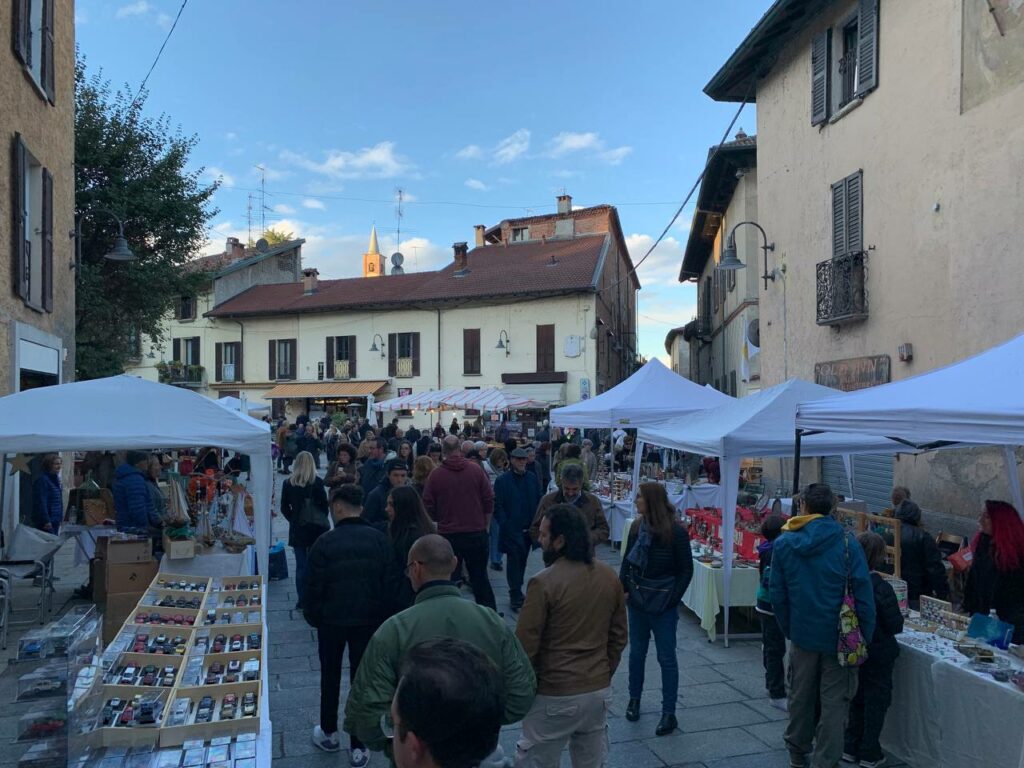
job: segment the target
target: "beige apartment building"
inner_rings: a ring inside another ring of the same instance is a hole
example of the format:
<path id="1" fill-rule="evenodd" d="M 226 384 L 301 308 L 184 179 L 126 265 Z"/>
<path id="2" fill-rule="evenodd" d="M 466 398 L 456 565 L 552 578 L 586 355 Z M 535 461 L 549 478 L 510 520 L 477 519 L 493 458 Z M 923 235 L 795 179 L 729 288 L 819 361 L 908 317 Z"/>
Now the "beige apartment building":
<path id="1" fill-rule="evenodd" d="M 196 263 L 211 274 L 210 288 L 200 297 L 183 297 L 180 312 L 167 320 L 166 343 L 151 348 L 129 372 L 191 388 L 212 397 L 245 395 L 250 402 L 271 405 L 273 415 L 289 417 L 338 410 L 363 416 L 369 395 L 378 400 L 435 389 L 496 387 L 553 405 L 571 403 L 603 392 L 631 374 L 636 364 L 635 323 L 637 282 L 615 209 L 606 205 L 573 210 L 569 196 L 562 197 L 556 214 L 503 221 L 494 227 L 476 227 L 476 247 L 455 242 L 452 261 L 441 270 L 408 274 L 393 268 L 389 275 L 372 232 L 361 277 L 322 281 L 315 267 L 302 268 L 301 240 L 258 252 L 229 242 L 225 253 Z M 404 412 L 396 415 L 406 424 L 429 425 L 436 414 Z"/>
<path id="2" fill-rule="evenodd" d="M 763 387 L 795 376 L 848 390 L 905 378 L 963 359 L 1024 331 L 1020 267 L 1024 158 L 1024 10 L 1019 3 L 948 0 L 776 0 L 704 90 L 717 101 L 757 101 L 758 220 L 776 246 L 770 266 L 786 269 L 785 278 L 758 288 Z M 979 450 L 861 459 L 854 468 L 854 492 L 877 508 L 893 482 L 909 485 L 916 500 L 937 514 L 973 518 L 982 499 L 1008 494 L 998 456 Z M 835 460 L 823 461 L 824 477 L 842 486 Z M 755 249 L 738 249 L 749 271 L 758 261 Z"/>

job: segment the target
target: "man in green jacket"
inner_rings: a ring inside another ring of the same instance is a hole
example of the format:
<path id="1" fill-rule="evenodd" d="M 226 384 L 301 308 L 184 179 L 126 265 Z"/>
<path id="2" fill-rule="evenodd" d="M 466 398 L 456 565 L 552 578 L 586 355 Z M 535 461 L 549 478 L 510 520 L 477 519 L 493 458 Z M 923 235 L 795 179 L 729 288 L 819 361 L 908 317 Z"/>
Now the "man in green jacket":
<path id="1" fill-rule="evenodd" d="M 344 730 L 360 739 L 372 750 L 390 752 L 390 743 L 380 729 L 381 716 L 388 713 L 401 675 L 402 663 L 409 649 L 421 642 L 440 637 L 450 637 L 468 642 L 484 653 L 499 669 L 504 680 L 506 703 L 503 724 L 519 722 L 529 710 L 536 692 L 536 678 L 530 661 L 516 636 L 497 613 L 463 598 L 449 579 L 455 568 L 456 559 L 450 543 L 442 536 L 431 534 L 416 540 L 409 552 L 405 569 L 417 596 L 414 605 L 387 620 L 374 634 L 364 653 L 345 708 Z"/>

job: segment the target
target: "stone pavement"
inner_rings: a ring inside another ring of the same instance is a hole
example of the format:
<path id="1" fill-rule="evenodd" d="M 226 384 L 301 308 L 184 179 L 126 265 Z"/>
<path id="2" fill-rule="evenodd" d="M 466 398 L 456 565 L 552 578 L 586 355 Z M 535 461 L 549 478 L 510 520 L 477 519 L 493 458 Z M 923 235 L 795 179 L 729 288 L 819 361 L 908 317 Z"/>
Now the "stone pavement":
<path id="1" fill-rule="evenodd" d="M 661 738 L 653 736 L 660 715 L 661 681 L 652 641 L 647 660 L 645 689 L 639 722 L 626 721 L 628 647 L 613 680 L 613 701 L 608 723 L 610 741 L 609 768 L 660 768 L 674 765 L 689 768 L 788 768 L 788 757 L 782 739 L 787 714 L 768 706 L 759 641 L 733 641 L 727 650 L 721 642 L 709 643 L 695 615 L 682 608 L 678 630 L 677 648 L 680 667 L 679 731 Z M 310 734 L 319 717 L 319 666 L 314 633 L 295 609 L 294 562 L 288 549 L 290 580 L 268 583 L 270 713 L 273 724 L 274 768 L 307 768 L 348 766 L 348 753 L 328 754 L 313 747 Z M 517 615 L 510 611 L 505 573 L 489 571 L 499 607 L 511 627 Z M 516 725 L 503 728 L 500 740 L 507 755 L 513 755 L 520 728 Z M 603 545 L 597 555 L 617 569 L 619 553 Z M 279 515 L 274 522 L 274 537 L 287 541 L 287 523 Z M 526 575 L 531 575 L 542 568 L 540 552 L 532 553 Z M 349 688 L 347 666 L 342 685 L 341 713 Z M 382 768 L 387 762 L 377 753 L 370 763 Z M 567 750 L 563 755 L 562 766 L 569 766 Z"/>

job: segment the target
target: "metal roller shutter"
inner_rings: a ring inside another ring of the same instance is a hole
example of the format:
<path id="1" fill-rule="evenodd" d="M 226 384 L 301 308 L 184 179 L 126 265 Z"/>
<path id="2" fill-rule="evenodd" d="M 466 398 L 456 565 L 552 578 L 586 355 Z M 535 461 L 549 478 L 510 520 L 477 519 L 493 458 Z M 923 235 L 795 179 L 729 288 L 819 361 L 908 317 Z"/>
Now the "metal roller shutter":
<path id="1" fill-rule="evenodd" d="M 894 481 L 893 476 L 893 457 L 887 454 L 882 455 L 865 455 L 853 457 L 854 486 L 854 498 L 867 502 L 868 511 L 876 514 L 891 505 L 890 497 Z M 822 459 L 822 479 L 837 493 L 845 495 L 849 494 L 849 485 L 842 456 L 829 456 Z"/>

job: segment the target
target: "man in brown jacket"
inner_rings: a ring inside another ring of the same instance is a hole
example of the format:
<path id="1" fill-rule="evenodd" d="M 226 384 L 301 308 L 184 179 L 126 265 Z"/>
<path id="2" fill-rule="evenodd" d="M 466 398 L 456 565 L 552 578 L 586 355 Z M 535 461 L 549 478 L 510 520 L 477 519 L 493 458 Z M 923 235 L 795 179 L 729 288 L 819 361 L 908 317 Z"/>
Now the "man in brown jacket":
<path id="1" fill-rule="evenodd" d="M 515 633 L 537 673 L 537 697 L 523 721 L 522 735 L 517 743 L 516 768 L 557 768 L 563 748 L 568 741 L 573 768 L 589 768 L 603 765 L 607 750 L 606 715 L 611 696 L 611 681 L 627 641 L 627 624 L 624 591 L 613 568 L 593 559 L 593 550 L 587 524 L 579 510 L 568 504 L 556 504 L 543 511 L 538 528 L 546 568 L 531 579 Z"/>
<path id="2" fill-rule="evenodd" d="M 584 474 L 580 464 L 569 464 L 563 468 L 559 482 L 559 490 L 545 495 L 541 500 L 530 528 L 530 535 L 534 543 L 539 543 L 539 537 L 541 521 L 545 512 L 556 504 L 569 504 L 578 509 L 582 515 L 589 533 L 590 541 L 594 545 L 608 542 L 610 535 L 609 526 L 600 501 L 596 496 L 583 490 Z"/>

